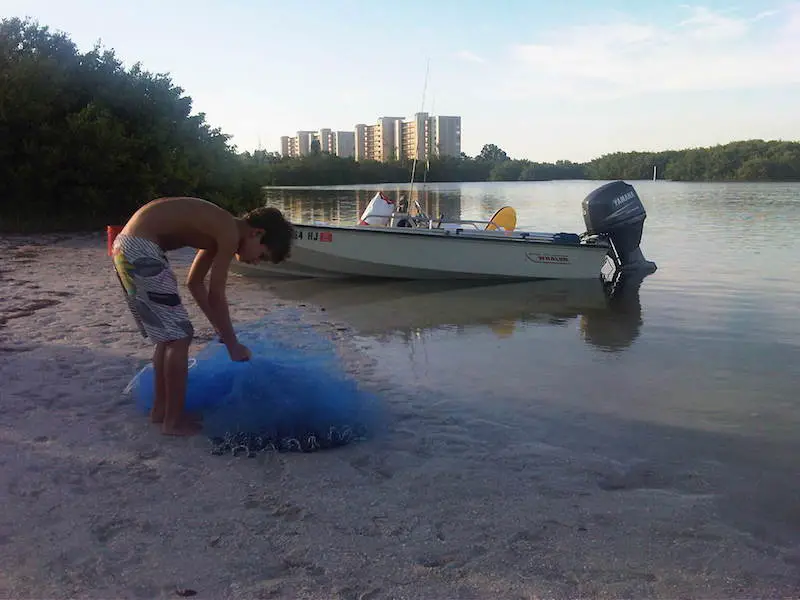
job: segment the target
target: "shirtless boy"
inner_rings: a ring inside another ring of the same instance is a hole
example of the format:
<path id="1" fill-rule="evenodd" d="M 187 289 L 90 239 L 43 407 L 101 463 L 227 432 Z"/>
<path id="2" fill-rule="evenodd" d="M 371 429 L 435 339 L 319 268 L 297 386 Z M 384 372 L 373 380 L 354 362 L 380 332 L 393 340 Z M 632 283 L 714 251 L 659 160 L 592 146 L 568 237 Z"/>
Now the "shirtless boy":
<path id="1" fill-rule="evenodd" d="M 289 255 L 293 227 L 276 208 L 258 208 L 238 218 L 211 202 L 192 197 L 172 197 L 154 200 L 137 210 L 115 239 L 112 250 L 113 262 L 127 296 L 128 304 L 143 335 L 156 344 L 153 359 L 155 387 L 151 421 L 162 425 L 162 434 L 183 436 L 198 433 L 201 425 L 183 413 L 188 373 L 188 351 L 195 330 L 180 299 L 177 281 L 164 252 L 188 246 L 198 249 L 188 274 L 187 288 L 216 331 L 233 361 L 249 361 L 251 351 L 238 341 L 232 325 L 225 293 L 229 266 L 234 256 L 241 262 L 256 264 L 263 258 L 277 264 Z M 203 280 L 210 270 L 208 289 Z"/>

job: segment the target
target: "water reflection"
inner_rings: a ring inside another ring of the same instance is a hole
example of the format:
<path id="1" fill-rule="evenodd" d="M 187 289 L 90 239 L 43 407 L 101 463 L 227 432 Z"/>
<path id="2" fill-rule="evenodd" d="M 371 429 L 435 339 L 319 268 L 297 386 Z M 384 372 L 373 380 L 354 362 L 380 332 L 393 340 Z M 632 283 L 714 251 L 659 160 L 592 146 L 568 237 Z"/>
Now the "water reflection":
<path id="1" fill-rule="evenodd" d="M 613 352 L 627 349 L 638 336 L 643 324 L 642 307 L 640 299 L 640 290 L 643 280 L 649 274 L 640 272 L 627 274 L 619 277 L 607 286 L 607 304 L 601 312 L 588 309 L 580 316 L 580 328 L 584 341 L 600 349 Z"/>
<path id="2" fill-rule="evenodd" d="M 376 191 L 381 190 L 398 200 L 403 196 L 411 201 L 410 206 L 415 199 L 428 215 L 443 216 L 454 219 L 460 219 L 462 212 L 462 195 L 459 189 L 438 190 L 417 185 L 412 189 L 406 184 L 386 184 L 378 186 L 368 186 L 356 188 L 269 188 L 265 190 L 265 203 L 277 207 L 293 222 L 300 223 L 323 222 L 346 225 L 355 224 Z"/>
<path id="3" fill-rule="evenodd" d="M 537 325 L 564 327 L 577 320 L 582 338 L 588 344 L 604 351 L 620 351 L 629 347 L 639 335 L 643 323 L 639 292 L 643 276 L 636 279 L 610 281 L 596 280 L 554 280 L 511 283 L 349 280 L 297 279 L 265 280 L 265 285 L 280 299 L 310 303 L 324 308 L 333 320 L 347 323 L 360 334 L 382 340 L 394 335 L 408 341 L 426 332 L 445 329 L 459 335 L 470 335 L 478 329 L 488 330 L 500 339 L 510 337 L 526 326 Z"/>
<path id="4" fill-rule="evenodd" d="M 420 203 L 426 214 L 457 219 L 487 219 L 499 208 L 509 205 L 517 209 L 519 228 L 533 228 L 538 231 L 583 231 L 584 227 L 581 204 L 586 195 L 604 182 L 560 182 L 556 186 L 552 182 L 472 183 L 431 183 L 424 186 L 416 183 L 412 190 L 408 184 L 382 184 L 355 186 L 300 188 L 265 188 L 264 203 L 280 208 L 294 223 L 309 223 L 314 221 L 345 225 L 354 224 L 376 192 L 380 190 L 396 199 L 403 197 Z M 646 196 L 642 201 L 648 203 Z"/>

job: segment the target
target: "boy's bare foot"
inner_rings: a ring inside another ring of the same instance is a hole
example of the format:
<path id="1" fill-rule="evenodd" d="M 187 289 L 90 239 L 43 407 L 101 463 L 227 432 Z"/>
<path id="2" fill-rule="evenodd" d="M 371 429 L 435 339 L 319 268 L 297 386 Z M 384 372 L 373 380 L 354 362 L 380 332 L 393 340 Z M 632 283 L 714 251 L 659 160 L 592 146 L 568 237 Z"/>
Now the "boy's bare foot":
<path id="1" fill-rule="evenodd" d="M 167 425 L 165 422 L 162 426 L 162 432 L 164 435 L 177 436 L 190 436 L 198 434 L 202 430 L 202 425 L 196 421 L 187 418 L 179 420 L 175 425 Z"/>

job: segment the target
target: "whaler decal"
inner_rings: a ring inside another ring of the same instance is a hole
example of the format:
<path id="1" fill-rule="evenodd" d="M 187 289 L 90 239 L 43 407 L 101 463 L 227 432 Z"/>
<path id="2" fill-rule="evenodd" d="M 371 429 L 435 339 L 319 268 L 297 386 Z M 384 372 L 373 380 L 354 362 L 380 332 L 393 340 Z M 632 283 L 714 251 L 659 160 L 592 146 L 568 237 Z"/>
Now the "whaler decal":
<path id="1" fill-rule="evenodd" d="M 568 256 L 547 254 L 532 252 L 526 252 L 526 258 L 532 262 L 538 263 L 561 264 L 568 264 L 570 261 Z"/>

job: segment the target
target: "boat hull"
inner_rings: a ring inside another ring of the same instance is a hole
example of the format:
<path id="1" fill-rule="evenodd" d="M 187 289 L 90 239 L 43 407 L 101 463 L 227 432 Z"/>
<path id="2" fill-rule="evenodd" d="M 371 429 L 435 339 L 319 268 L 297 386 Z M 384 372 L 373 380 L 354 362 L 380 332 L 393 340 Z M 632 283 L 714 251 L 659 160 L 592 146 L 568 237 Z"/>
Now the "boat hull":
<path id="1" fill-rule="evenodd" d="M 235 270 L 241 273 L 279 275 L 294 277 L 416 279 L 524 280 L 539 279 L 588 279 L 598 277 L 607 255 L 608 247 L 604 245 L 560 243 L 549 240 L 544 234 L 535 234 L 453 230 L 307 225 L 295 225 L 295 238 L 290 257 L 281 264 L 261 263 L 257 265 L 236 264 Z"/>

